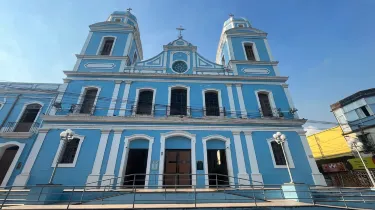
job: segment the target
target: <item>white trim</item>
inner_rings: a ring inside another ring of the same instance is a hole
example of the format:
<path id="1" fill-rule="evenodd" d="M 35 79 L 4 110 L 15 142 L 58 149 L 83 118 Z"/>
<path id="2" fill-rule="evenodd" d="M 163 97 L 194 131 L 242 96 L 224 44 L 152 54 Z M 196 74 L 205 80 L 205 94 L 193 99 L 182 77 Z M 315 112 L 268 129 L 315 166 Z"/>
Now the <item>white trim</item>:
<path id="1" fill-rule="evenodd" d="M 274 117 L 278 117 L 278 113 L 274 113 L 275 109 L 276 111 L 276 106 L 273 95 L 272 91 L 267 90 L 263 89 L 258 89 L 260 90 L 255 90 L 255 95 L 257 100 L 258 106 L 259 109 L 262 117 L 263 117 L 263 111 L 260 110 L 262 110 L 259 97 L 258 94 L 260 93 L 264 93 L 268 95 L 268 100 L 269 98 L 272 114 Z"/>
<path id="2" fill-rule="evenodd" d="M 275 74 L 275 76 L 280 76 L 279 70 L 277 65 L 274 65 L 273 67 Z"/>
<path id="3" fill-rule="evenodd" d="M 138 60 L 138 56 L 137 51 L 134 51 L 133 57 L 131 65 L 135 65 L 136 61 L 134 61 L 134 58 L 137 54 L 137 58 Z"/>
<path id="4" fill-rule="evenodd" d="M 139 96 L 140 92 L 147 91 L 152 91 L 153 93 L 152 105 L 151 114 L 149 115 L 153 116 L 154 110 L 155 101 L 156 97 L 156 89 L 154 88 L 148 87 L 145 87 L 141 88 L 137 88 L 136 91 L 135 105 L 133 107 L 132 115 L 134 116 L 136 115 L 137 107 L 138 109 L 138 104 Z"/>
<path id="5" fill-rule="evenodd" d="M 295 168 L 294 162 L 288 145 L 288 141 L 285 141 L 284 144 L 284 148 L 288 161 L 290 169 L 291 168 Z M 285 165 L 276 165 L 276 164 L 272 148 L 271 143 L 275 140 L 272 138 L 268 139 L 267 138 L 267 142 L 269 149 L 270 153 L 274 167 L 275 168 L 287 168 L 287 166 Z"/>
<path id="6" fill-rule="evenodd" d="M 308 162 L 312 172 L 312 175 L 315 185 L 320 185 L 327 186 L 327 184 L 325 180 L 323 175 L 320 172 L 318 168 L 315 160 L 312 154 L 312 153 L 311 149 L 309 145 L 305 134 L 299 134 Z"/>
<path id="7" fill-rule="evenodd" d="M 7 99 L 4 97 L 4 100 L 0 102 L 0 110 L 5 106 L 6 102 Z"/>
<path id="8" fill-rule="evenodd" d="M 231 152 L 230 142 L 230 138 L 227 138 L 223 136 L 219 135 L 212 135 L 202 138 L 204 157 L 204 163 L 205 181 L 205 185 L 207 189 L 209 186 L 208 167 L 207 148 L 207 141 L 212 140 L 219 140 L 225 142 L 225 147 L 226 157 L 227 167 L 230 185 L 233 186 L 234 186 L 234 177 L 232 161 Z"/>
<path id="9" fill-rule="evenodd" d="M 116 162 L 118 154 L 119 146 L 122 133 L 122 130 L 118 130 L 114 132 L 114 134 L 110 150 L 109 157 L 107 161 L 107 165 L 105 173 L 102 178 L 101 186 L 108 186 L 113 184 Z"/>
<path id="10" fill-rule="evenodd" d="M 73 71 L 78 71 L 78 69 L 81 63 L 82 59 L 81 58 L 77 58 L 77 60 L 73 68 Z"/>
<path id="11" fill-rule="evenodd" d="M 246 142 L 249 159 L 251 170 L 251 180 L 254 181 L 258 181 L 251 184 L 255 185 L 259 185 L 260 183 L 258 182 L 262 182 L 263 184 L 263 179 L 261 174 L 259 173 L 259 169 L 256 155 L 256 151 L 254 145 L 252 137 L 252 132 L 246 131 L 244 132 L 245 136 Z"/>
<path id="12" fill-rule="evenodd" d="M 169 117 L 170 115 L 171 98 L 171 91 L 174 89 L 186 89 L 187 91 L 187 116 L 190 116 L 190 87 L 188 86 L 183 85 L 179 84 L 175 85 L 172 85 L 168 87 L 168 108 L 166 109 L 168 109 L 167 113 Z"/>
<path id="13" fill-rule="evenodd" d="M 196 135 L 185 131 L 170 131 L 172 132 L 165 133 L 161 133 L 160 141 L 161 145 L 160 150 L 159 169 L 158 186 L 161 187 L 163 186 L 163 179 L 165 156 L 165 143 L 166 139 L 177 136 L 180 136 L 191 139 L 191 160 L 192 174 L 196 174 L 196 150 L 195 146 L 196 142 Z M 196 184 L 196 175 L 192 175 L 192 186 L 193 188 Z"/>
<path id="14" fill-rule="evenodd" d="M 232 60 L 236 60 L 235 57 L 235 56 L 232 44 L 231 37 L 227 37 L 229 52 L 230 52 L 229 56 L 230 55 L 229 61 Z"/>
<path id="15" fill-rule="evenodd" d="M 163 57 L 164 61 L 163 59 L 163 67 L 167 67 L 167 62 L 168 58 L 167 60 L 168 56 L 167 57 L 168 54 L 165 50 Z"/>
<path id="16" fill-rule="evenodd" d="M 125 86 L 123 95 L 122 100 L 121 106 L 120 107 L 119 116 L 125 116 L 126 112 L 128 98 L 130 90 L 131 81 L 125 81 Z"/>
<path id="17" fill-rule="evenodd" d="M 226 84 L 227 88 L 228 95 L 230 108 L 230 111 L 232 118 L 236 118 L 235 108 L 234 99 L 233 95 L 232 84 Z"/>
<path id="18" fill-rule="evenodd" d="M 96 104 L 100 93 L 101 91 L 101 87 L 97 86 L 93 86 L 89 85 L 91 86 L 83 86 L 81 90 L 81 92 L 77 101 L 77 104 L 82 104 L 84 99 L 86 95 L 86 93 L 88 89 L 92 89 L 96 88 L 97 90 L 97 92 L 95 100 L 93 104 L 92 109 L 95 109 L 93 110 L 95 111 Z M 94 112 L 93 112 L 92 114 L 94 114 Z"/>
<path id="19" fill-rule="evenodd" d="M 123 56 L 125 56 L 129 54 L 129 51 L 133 36 L 133 33 L 129 33 L 128 37 L 127 38 L 126 44 L 124 48 Z"/>
<path id="20" fill-rule="evenodd" d="M 114 50 L 117 38 L 116 36 L 103 36 L 101 39 L 100 43 L 97 50 L 96 55 L 105 56 L 112 56 L 113 50 Z M 105 43 L 103 43 L 103 42 L 105 38 L 114 38 L 114 42 L 113 42 L 111 50 L 109 55 L 101 55 L 101 52 L 103 48 Z"/>
<path id="21" fill-rule="evenodd" d="M 237 132 L 232 132 L 233 135 L 235 150 L 237 162 L 238 172 L 237 178 L 243 178 L 237 181 L 240 182 L 237 184 L 242 185 L 250 185 L 249 175 L 248 174 L 246 170 L 246 166 L 244 156 L 241 139 L 240 132 L 239 132 L 235 131 Z"/>
<path id="22" fill-rule="evenodd" d="M 98 146 L 95 157 L 91 174 L 88 177 L 86 183 L 87 185 L 91 185 L 96 186 L 98 185 L 97 181 L 99 180 L 100 171 L 102 164 L 104 156 L 104 154 L 107 144 L 110 131 L 108 130 L 102 130 Z"/>
<path id="23" fill-rule="evenodd" d="M 80 139 L 75 156 L 73 162 L 74 163 L 59 163 L 58 167 L 75 167 L 76 165 L 77 160 L 79 156 L 81 147 L 83 142 L 85 138 L 85 136 L 80 135 L 76 135 L 75 134 L 74 139 Z M 58 148 L 55 154 L 54 160 L 53 161 L 51 167 L 55 167 L 57 163 L 57 159 L 58 159 L 60 153 L 61 153 L 61 157 L 63 156 L 63 152 L 66 152 L 61 150 L 65 147 L 64 142 L 60 140 Z"/>
<path id="24" fill-rule="evenodd" d="M 293 109 L 295 108 L 294 103 L 291 96 L 287 85 L 283 85 L 283 87 L 285 94 L 287 98 L 288 103 L 290 108 Z M 299 119 L 298 113 L 296 111 L 294 114 L 294 118 L 297 119 Z"/>
<path id="25" fill-rule="evenodd" d="M 270 47 L 267 39 L 264 39 L 264 41 L 266 48 L 270 61 L 274 61 L 274 60 Z"/>
<path id="26" fill-rule="evenodd" d="M 241 112 L 241 117 L 243 118 L 247 118 L 247 113 L 245 104 L 242 91 L 242 85 L 240 84 L 236 84 L 236 88 L 239 101 L 239 104 Z"/>
<path id="27" fill-rule="evenodd" d="M 252 48 L 254 55 L 256 61 L 260 61 L 260 59 L 257 48 L 255 42 L 249 41 L 243 41 L 242 44 L 243 51 L 245 58 L 244 60 L 248 60 L 246 53 L 245 47 L 245 43 L 246 44 L 250 43 L 252 46 Z"/>
<path id="28" fill-rule="evenodd" d="M 216 116 L 219 117 L 224 117 L 222 101 L 221 91 L 220 89 L 208 88 L 204 88 L 206 89 L 202 89 L 203 106 L 203 110 L 206 110 L 206 105 L 205 101 L 206 103 L 205 94 L 207 92 L 216 92 L 218 96 L 218 100 L 220 116 Z M 206 111 L 204 111 L 204 116 L 206 116 Z M 211 117 L 216 117 L 214 116 L 208 116 Z"/>
<path id="29" fill-rule="evenodd" d="M 37 101 L 30 101 L 26 103 L 25 103 L 22 109 L 22 110 L 18 116 L 16 121 L 16 125 L 12 128 L 14 129 L 16 128 L 27 107 L 29 105 L 33 104 L 37 104 L 41 105 L 41 106 L 38 113 L 35 118 L 33 122 L 34 123 L 36 122 L 43 108 L 44 104 L 43 102 Z"/>
<path id="30" fill-rule="evenodd" d="M 122 82 L 119 82 L 115 81 L 114 91 L 113 92 L 112 96 L 111 101 L 108 112 L 107 111 L 107 116 L 113 116 L 114 114 L 117 101 L 117 100 L 119 96 L 119 91 L 121 83 Z"/>
<path id="31" fill-rule="evenodd" d="M 25 143 L 21 143 L 14 141 L 8 141 L 10 142 L 2 143 L 0 145 L 0 161 L 6 149 L 12 146 L 17 146 L 19 147 L 13 159 L 11 164 L 8 169 L 6 175 L 5 175 L 1 184 L 0 187 L 4 187 L 8 185 L 7 184 L 11 176 L 23 150 L 25 145 Z"/>
<path id="32" fill-rule="evenodd" d="M 130 136 L 126 136 L 124 140 L 124 147 L 122 156 L 121 161 L 118 177 L 124 177 L 126 170 L 127 163 L 129 150 L 129 146 L 131 141 L 140 139 L 144 139 L 149 141 L 148 153 L 147 160 L 147 164 L 145 182 L 145 188 L 148 188 L 149 180 L 149 176 L 151 168 L 152 150 L 154 141 L 154 137 L 149 136 L 144 134 L 134 134 Z M 122 178 L 117 180 L 117 186 L 121 186 L 123 180 Z"/>
<path id="33" fill-rule="evenodd" d="M 82 48 L 81 52 L 80 53 L 81 55 L 85 54 L 86 51 L 89 43 L 90 43 L 92 35 L 93 35 L 93 32 L 89 32 L 89 33 L 83 47 Z"/>
<path id="34" fill-rule="evenodd" d="M 62 100 L 65 92 L 67 88 L 70 81 L 71 80 L 67 79 L 63 81 L 65 82 L 59 86 L 58 91 L 59 92 L 56 98 L 55 103 L 61 103 Z M 52 107 L 50 111 L 50 115 L 56 115 L 57 109 L 52 104 Z"/>
<path id="35" fill-rule="evenodd" d="M 46 136 L 48 132 L 48 130 L 40 130 L 38 135 L 36 139 L 29 155 L 28 156 L 21 173 L 16 177 L 14 182 L 14 186 L 26 186 L 27 183 L 30 176 L 30 173 L 35 162 L 39 152 L 41 148 Z"/>

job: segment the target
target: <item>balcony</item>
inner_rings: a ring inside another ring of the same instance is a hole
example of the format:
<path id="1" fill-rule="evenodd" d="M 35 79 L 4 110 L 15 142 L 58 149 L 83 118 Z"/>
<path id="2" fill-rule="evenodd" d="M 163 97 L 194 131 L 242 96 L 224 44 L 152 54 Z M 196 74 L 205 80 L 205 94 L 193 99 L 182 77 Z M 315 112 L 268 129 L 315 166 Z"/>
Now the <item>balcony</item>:
<path id="1" fill-rule="evenodd" d="M 4 124 L 0 131 L 0 137 L 9 138 L 28 138 L 32 136 L 33 134 L 37 132 L 40 125 L 40 123 L 34 122 L 8 122 Z"/>
<path id="2" fill-rule="evenodd" d="M 369 127 L 375 126 L 375 115 L 371 115 L 364 118 L 352 121 L 349 121 L 348 124 L 350 126 L 351 130 L 355 132 L 358 131 L 363 128 L 363 129 Z"/>

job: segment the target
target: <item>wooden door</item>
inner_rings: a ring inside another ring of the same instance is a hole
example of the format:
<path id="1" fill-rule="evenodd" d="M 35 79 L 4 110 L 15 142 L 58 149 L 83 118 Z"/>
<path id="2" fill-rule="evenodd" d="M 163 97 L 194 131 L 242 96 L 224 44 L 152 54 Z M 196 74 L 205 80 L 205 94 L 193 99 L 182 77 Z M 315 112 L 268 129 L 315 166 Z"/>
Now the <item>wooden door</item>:
<path id="1" fill-rule="evenodd" d="M 191 154 L 190 150 L 166 150 L 165 153 L 165 158 L 164 181 L 164 185 L 166 185 L 166 187 L 173 187 L 177 185 L 181 186 L 182 185 L 191 185 Z"/>

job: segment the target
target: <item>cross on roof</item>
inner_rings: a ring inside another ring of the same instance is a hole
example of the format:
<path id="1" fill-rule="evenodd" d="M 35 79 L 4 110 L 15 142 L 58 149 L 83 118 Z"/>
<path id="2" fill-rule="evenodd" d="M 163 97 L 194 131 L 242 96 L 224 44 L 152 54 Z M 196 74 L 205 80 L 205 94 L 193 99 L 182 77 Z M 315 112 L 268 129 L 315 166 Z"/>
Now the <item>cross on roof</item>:
<path id="1" fill-rule="evenodd" d="M 133 8 L 128 8 L 127 10 L 129 13 L 132 9 Z"/>
<path id="2" fill-rule="evenodd" d="M 180 25 L 181 26 L 175 29 L 179 31 L 179 35 L 178 38 L 182 38 L 182 31 L 187 30 L 184 28 Z"/>
<path id="3" fill-rule="evenodd" d="M 234 17 L 234 16 L 231 12 L 229 15 L 230 18 Z"/>

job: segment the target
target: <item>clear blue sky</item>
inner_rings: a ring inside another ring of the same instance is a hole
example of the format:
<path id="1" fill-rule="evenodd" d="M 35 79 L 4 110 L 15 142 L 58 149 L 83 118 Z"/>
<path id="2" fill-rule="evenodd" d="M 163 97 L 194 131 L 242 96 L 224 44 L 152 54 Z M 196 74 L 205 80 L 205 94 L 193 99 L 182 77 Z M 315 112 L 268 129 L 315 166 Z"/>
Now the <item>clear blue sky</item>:
<path id="1" fill-rule="evenodd" d="M 62 70 L 72 70 L 76 59 L 74 54 L 79 53 L 88 33 L 88 25 L 97 22 L 104 21 L 112 11 L 125 9 L 131 7 L 138 20 L 140 27 L 145 59 L 162 52 L 162 46 L 178 37 L 175 28 L 181 24 L 187 29 L 183 37 L 198 47 L 198 51 L 207 58 L 214 61 L 217 46 L 223 23 L 231 12 L 238 17 L 247 17 L 254 27 L 267 32 L 270 45 L 275 59 L 280 61 L 279 68 L 282 75 L 289 76 L 290 91 L 301 116 L 308 119 L 334 121 L 329 105 L 348 95 L 360 90 L 374 87 L 375 75 L 374 61 L 375 55 L 375 29 L 374 25 L 375 15 L 375 0 L 293 0 L 289 1 L 275 0 L 271 1 L 265 0 L 254 1 L 250 0 L 190 0 L 186 1 L 174 0 L 65 0 L 59 1 L 43 0 L 0 0 L 0 81 L 35 82 L 62 82 L 63 75 Z"/>

